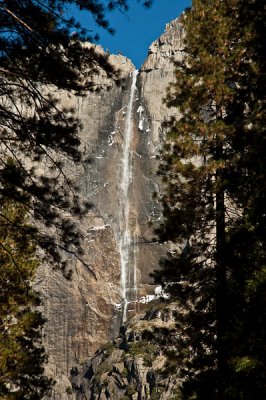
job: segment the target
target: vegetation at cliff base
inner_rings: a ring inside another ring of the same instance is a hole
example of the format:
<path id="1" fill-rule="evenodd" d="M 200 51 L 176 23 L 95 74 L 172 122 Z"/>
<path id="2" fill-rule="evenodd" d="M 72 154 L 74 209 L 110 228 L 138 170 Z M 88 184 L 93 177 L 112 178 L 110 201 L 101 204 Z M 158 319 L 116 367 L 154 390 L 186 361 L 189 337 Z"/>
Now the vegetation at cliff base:
<path id="1" fill-rule="evenodd" d="M 183 252 L 174 254 L 162 262 L 162 269 L 156 276 L 182 304 L 183 312 L 179 317 L 182 329 L 176 360 L 177 371 L 182 381 L 182 399 L 264 400 L 266 396 L 265 363 L 266 359 L 265 336 L 266 277 L 265 273 L 266 247 L 266 199 L 265 80 L 266 76 L 264 40 L 265 26 L 265 2 L 260 0 L 194 0 L 191 8 L 181 17 L 186 33 L 183 61 L 176 64 L 176 81 L 169 88 L 167 101 L 170 106 L 179 108 L 181 119 L 174 119 L 168 122 L 168 138 L 163 152 L 160 173 L 166 186 L 162 201 L 164 209 L 164 222 L 158 230 L 162 240 L 169 240 L 183 245 Z"/>

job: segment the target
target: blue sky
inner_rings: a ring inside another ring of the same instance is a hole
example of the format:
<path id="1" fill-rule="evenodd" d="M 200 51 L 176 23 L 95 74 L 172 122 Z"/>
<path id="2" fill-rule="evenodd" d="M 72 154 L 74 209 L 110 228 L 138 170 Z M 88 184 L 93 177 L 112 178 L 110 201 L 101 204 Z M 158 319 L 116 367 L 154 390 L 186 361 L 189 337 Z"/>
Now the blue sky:
<path id="1" fill-rule="evenodd" d="M 166 24 L 177 17 L 187 7 L 191 5 L 191 0 L 154 0 L 154 4 L 150 9 L 146 9 L 136 0 L 128 0 L 130 8 L 126 16 L 117 11 L 111 12 L 108 16 L 109 21 L 111 26 L 116 29 L 116 33 L 112 36 L 105 31 L 97 27 L 93 27 L 84 14 L 80 19 L 83 26 L 89 29 L 93 28 L 100 36 L 99 44 L 101 44 L 104 49 L 108 49 L 112 53 L 116 54 L 120 51 L 124 55 L 131 59 L 138 69 L 146 58 L 150 44 L 160 36 L 164 31 Z"/>

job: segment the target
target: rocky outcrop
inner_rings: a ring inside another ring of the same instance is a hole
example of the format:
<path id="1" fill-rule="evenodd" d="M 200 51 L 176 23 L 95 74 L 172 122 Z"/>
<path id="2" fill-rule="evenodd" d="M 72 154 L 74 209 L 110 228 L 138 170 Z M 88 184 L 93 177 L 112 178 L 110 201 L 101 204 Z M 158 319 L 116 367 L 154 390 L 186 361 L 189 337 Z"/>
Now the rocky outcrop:
<path id="1" fill-rule="evenodd" d="M 160 36 L 160 38 L 154 41 L 149 48 L 149 52 L 148 56 L 143 65 L 141 69 L 144 72 L 149 72 L 159 70 L 164 70 L 166 77 L 170 70 L 173 74 L 174 68 L 174 64 L 170 61 L 175 61 L 182 60 L 184 48 L 184 37 L 185 33 L 183 27 L 178 18 L 166 24 L 165 32 Z M 164 84 L 164 80 L 162 80 L 162 84 Z"/>
<path id="2" fill-rule="evenodd" d="M 177 114 L 177 110 L 169 109 L 164 102 L 169 84 L 174 81 L 174 71 L 175 67 L 173 61 L 178 61 L 182 60 L 184 53 L 184 30 L 182 24 L 177 19 L 166 25 L 166 29 L 160 38 L 152 43 L 149 49 L 149 54 L 141 69 L 139 81 L 140 95 L 143 104 L 142 105 L 146 113 L 146 122 L 150 121 L 145 128 L 152 130 L 150 146 L 157 150 L 157 146 L 163 142 L 164 138 L 164 133 L 162 127 L 162 122 L 170 116 Z"/>
<path id="3" fill-rule="evenodd" d="M 91 360 L 80 370 L 73 370 L 71 379 L 73 390 L 78 400 L 106 400 L 110 399 L 119 400 L 147 400 L 156 399 L 161 400 L 178 399 L 178 388 L 180 381 L 174 355 L 177 351 L 179 333 L 176 327 L 176 317 L 178 313 L 178 303 L 156 303 L 148 312 L 140 314 L 127 323 L 121 330 L 121 334 L 117 339 L 101 348 Z"/>
<path id="4" fill-rule="evenodd" d="M 177 19 L 166 25 L 166 29 L 162 36 L 151 45 L 149 49 L 149 54 L 139 73 L 137 82 L 138 92 L 137 108 L 136 110 L 137 116 L 135 117 L 138 122 L 138 140 L 136 150 L 142 157 L 137 168 L 139 169 L 144 177 L 142 181 L 142 191 L 143 195 L 137 199 L 138 203 L 138 224 L 144 238 L 149 241 L 153 235 L 153 229 L 147 229 L 147 220 L 156 224 L 160 219 L 160 209 L 157 203 L 151 197 L 151 193 L 156 192 L 160 192 L 161 181 L 156 176 L 158 165 L 157 157 L 165 139 L 165 133 L 161 124 L 170 117 L 177 114 L 176 109 L 169 109 L 164 102 L 169 84 L 174 81 L 174 60 L 181 60 L 183 56 L 183 50 L 184 30 L 178 19 Z M 152 282 L 148 277 L 153 270 L 158 267 L 158 259 L 162 254 L 162 249 L 150 246 L 145 246 L 145 240 L 139 248 L 139 254 L 137 262 L 138 268 L 140 275 L 139 283 Z M 145 199 L 149 199 L 152 205 L 153 210 L 146 209 L 146 204 Z M 137 187 L 141 181 L 136 182 Z"/>
<path id="5" fill-rule="evenodd" d="M 80 261 L 64 253 L 72 274 L 71 280 L 64 279 L 59 272 L 48 266 L 40 268 L 36 281 L 36 287 L 42 293 L 44 314 L 47 319 L 44 334 L 46 347 L 49 357 L 48 374 L 58 378 L 52 399 L 60 400 L 75 398 L 71 391 L 70 377 L 79 365 L 89 359 L 101 345 L 115 338 L 124 319 L 142 310 L 143 304 L 154 296 L 154 286 L 150 274 L 158 265 L 158 261 L 166 249 L 155 241 L 151 224 L 160 219 L 160 206 L 154 198 L 154 192 L 159 190 L 159 182 L 156 172 L 158 164 L 156 157 L 164 139 L 164 133 L 160 124 L 174 111 L 169 111 L 163 101 L 168 84 L 173 80 L 174 68 L 170 57 L 178 58 L 182 57 L 182 45 L 183 29 L 177 20 L 167 25 L 166 31 L 159 40 L 152 44 L 149 55 L 142 68 L 138 73 L 135 88 L 132 83 L 134 67 L 129 60 L 121 56 L 111 56 L 114 67 L 121 70 L 121 86 L 113 84 L 105 75 L 99 75 L 97 85 L 103 90 L 88 93 L 86 97 L 78 98 L 64 92 L 59 93 L 63 106 L 74 107 L 83 124 L 80 134 L 82 144 L 83 160 L 82 164 L 77 166 L 65 161 L 65 170 L 68 176 L 76 182 L 83 196 L 93 204 L 92 209 L 82 221 L 78 221 L 83 235 L 84 256 Z M 139 370 L 142 366 L 133 362 L 127 368 Z M 116 354 L 118 360 L 121 354 L 119 347 Z M 122 263 L 126 269 L 121 271 Z M 116 361 L 118 370 L 120 361 Z M 121 257 L 123 251 L 127 252 Z"/>

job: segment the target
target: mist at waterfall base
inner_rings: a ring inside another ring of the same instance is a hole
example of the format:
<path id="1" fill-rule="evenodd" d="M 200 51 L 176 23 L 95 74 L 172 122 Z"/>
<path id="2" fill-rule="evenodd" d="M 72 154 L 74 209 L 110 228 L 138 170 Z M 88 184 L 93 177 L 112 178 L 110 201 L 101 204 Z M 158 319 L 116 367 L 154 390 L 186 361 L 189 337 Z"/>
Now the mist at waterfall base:
<path id="1" fill-rule="evenodd" d="M 130 10 L 125 14 L 117 10 L 107 14 L 110 25 L 116 31 L 114 35 L 110 34 L 105 30 L 98 27 L 88 13 L 74 11 L 75 16 L 85 28 L 92 30 L 92 35 L 98 33 L 100 37 L 98 44 L 111 53 L 116 54 L 120 53 L 129 58 L 138 70 L 147 56 L 147 52 L 150 44 L 160 36 L 163 32 L 167 23 L 176 18 L 188 7 L 191 6 L 192 0 L 154 0 L 152 6 L 148 10 L 144 7 L 136 0 L 128 0 Z M 70 11 L 73 13 L 73 9 Z"/>

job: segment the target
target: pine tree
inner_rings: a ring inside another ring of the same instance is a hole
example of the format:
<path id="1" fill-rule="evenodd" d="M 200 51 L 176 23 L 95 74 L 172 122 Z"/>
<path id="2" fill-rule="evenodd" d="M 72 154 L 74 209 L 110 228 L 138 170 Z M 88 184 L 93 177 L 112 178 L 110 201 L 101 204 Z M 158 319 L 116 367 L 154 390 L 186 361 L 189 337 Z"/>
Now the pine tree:
<path id="1" fill-rule="evenodd" d="M 27 208 L 7 199 L 1 204 L 0 211 L 0 326 L 0 399 L 42 399 L 52 382 L 44 376 L 44 368 L 45 354 L 42 346 L 41 331 L 44 321 L 40 313 L 37 309 L 40 302 L 38 297 L 31 286 L 38 263 L 35 253 L 35 246 L 27 232 L 30 228 L 26 218 Z M 23 231 L 17 228 L 23 226 Z"/>
<path id="2" fill-rule="evenodd" d="M 162 271 L 158 274 L 171 293 L 179 298 L 181 303 L 180 321 L 182 325 L 180 339 L 180 352 L 177 356 L 180 374 L 183 379 L 183 398 L 212 399 L 249 398 L 252 389 L 246 390 L 248 384 L 242 384 L 246 378 L 259 399 L 264 398 L 265 390 L 261 373 L 256 384 L 252 373 L 265 363 L 261 343 L 259 347 L 261 354 L 256 350 L 252 353 L 244 339 L 256 296 L 263 302 L 262 288 L 266 285 L 263 271 L 265 253 L 261 248 L 265 231 L 264 207 L 265 191 L 263 150 L 265 146 L 264 134 L 265 98 L 261 88 L 265 86 L 265 62 L 263 51 L 264 6 L 262 1 L 224 1 L 194 0 L 191 10 L 182 17 L 186 35 L 184 62 L 176 65 L 176 81 L 169 89 L 168 104 L 180 108 L 181 119 L 169 121 L 169 132 L 160 170 L 166 185 L 163 201 L 165 220 L 159 231 L 162 239 L 174 241 L 184 246 L 183 252 L 164 260 Z M 256 275 L 260 281 L 254 284 L 256 294 L 248 295 Z M 254 238 L 248 243 L 249 256 L 243 253 L 249 236 Z M 238 352 L 240 339 L 243 346 L 243 352 Z M 254 330 L 258 332 L 262 327 L 261 321 Z M 252 189 L 252 182 L 257 184 Z M 231 304 L 233 298 L 236 305 Z"/>
<path id="3" fill-rule="evenodd" d="M 233 107 L 230 121 L 234 121 L 235 131 L 232 147 L 234 154 L 234 162 L 228 170 L 228 190 L 241 210 L 241 215 L 230 228 L 227 233 L 228 251 L 228 301 L 230 305 L 229 312 L 228 342 L 230 379 L 228 399 L 263 399 L 266 395 L 265 373 L 266 351 L 264 342 L 265 332 L 265 311 L 266 299 L 265 290 L 266 222 L 265 218 L 266 208 L 265 198 L 266 194 L 265 173 L 266 164 L 265 153 L 265 83 L 266 59 L 264 50 L 265 10 L 263 1 L 238 1 L 237 5 L 238 17 L 235 26 L 235 35 L 237 42 L 245 42 L 245 52 L 239 66 L 237 95 Z M 242 116 L 235 111 L 239 109 L 239 103 L 243 108 Z"/>

